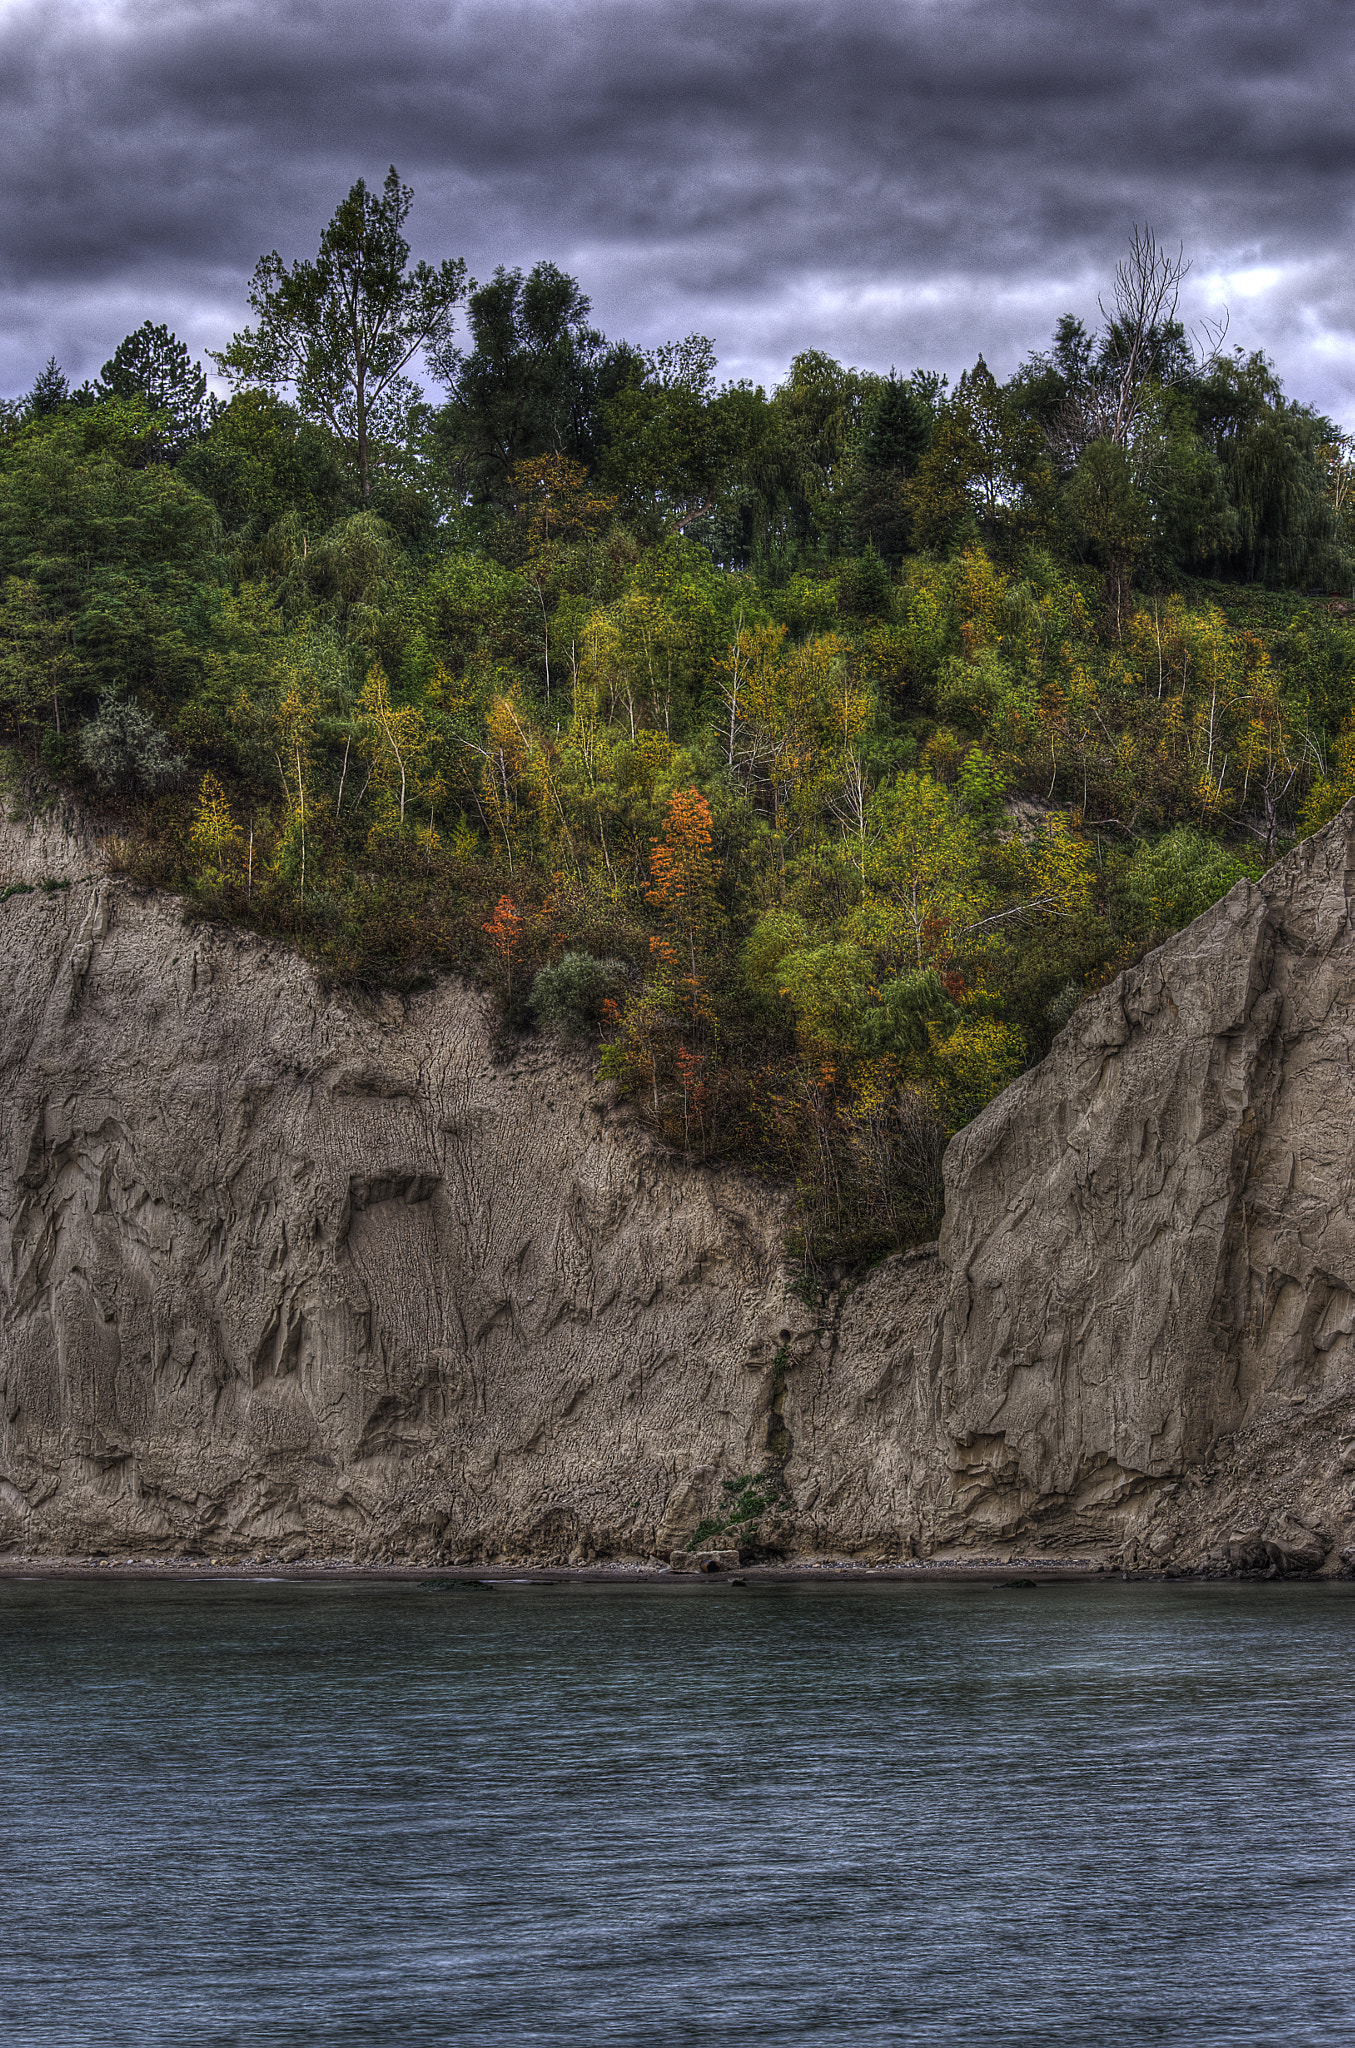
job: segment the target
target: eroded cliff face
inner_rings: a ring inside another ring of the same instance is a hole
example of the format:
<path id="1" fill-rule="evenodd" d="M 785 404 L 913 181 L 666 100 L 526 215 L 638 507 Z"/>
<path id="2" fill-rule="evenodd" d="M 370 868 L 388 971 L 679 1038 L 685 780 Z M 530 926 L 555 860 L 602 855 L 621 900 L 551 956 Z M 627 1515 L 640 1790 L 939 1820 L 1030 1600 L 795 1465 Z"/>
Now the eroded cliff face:
<path id="1" fill-rule="evenodd" d="M 874 1276 L 843 1315 L 842 1349 L 879 1358 L 894 1352 L 915 1386 L 912 1435 L 945 1456 L 920 1475 L 916 1511 L 928 1545 L 1038 1544 L 1052 1553 L 1096 1549 L 1133 1562 L 1340 1570 L 1355 1531 L 1355 940 L 1350 911 L 1355 859 L 1355 806 L 1254 885 L 1244 883 L 1186 930 L 1083 1005 L 1042 1064 L 1022 1077 L 954 1140 L 946 1160 L 947 1208 L 926 1363 L 915 1340 L 889 1345 L 892 1282 Z"/>
<path id="2" fill-rule="evenodd" d="M 808 1304 L 781 1265 L 785 1202 L 756 1182 L 687 1165 L 641 1133 L 583 1059 L 541 1039 L 500 1060 L 483 999 L 453 983 L 405 1001 L 327 997 L 293 956 L 236 932 L 184 925 L 177 905 L 111 878 L 76 818 L 58 815 L 0 836 L 0 882 L 65 883 L 0 901 L 0 1385 L 0 1546 L 23 1551 L 553 1559 L 660 1555 L 736 1510 L 738 1482 L 760 1480 L 759 1539 L 784 1553 L 1054 1555 L 1336 1568 L 1352 1537 L 1349 1463 L 1355 1466 L 1354 938 L 1347 897 L 1355 818 L 1344 818 L 1082 1007 L 1050 1055 L 958 1137 L 947 1160 L 948 1220 L 939 1251 L 889 1259 L 852 1290 Z"/>

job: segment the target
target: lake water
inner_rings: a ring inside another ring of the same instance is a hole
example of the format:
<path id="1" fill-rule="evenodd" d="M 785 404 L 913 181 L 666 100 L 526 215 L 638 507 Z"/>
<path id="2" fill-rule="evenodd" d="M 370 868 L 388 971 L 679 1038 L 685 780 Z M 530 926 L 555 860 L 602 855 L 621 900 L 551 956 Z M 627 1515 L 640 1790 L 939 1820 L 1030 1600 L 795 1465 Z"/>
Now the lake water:
<path id="1" fill-rule="evenodd" d="M 10 2044 L 249 2044 L 782 2044 L 1348 2044 L 1355 2035 L 1355 1586 L 1075 1583 L 1022 1591 L 981 1584 L 565 1584 L 433 1592 L 403 1583 L 1 1581 L 0 2037 Z"/>

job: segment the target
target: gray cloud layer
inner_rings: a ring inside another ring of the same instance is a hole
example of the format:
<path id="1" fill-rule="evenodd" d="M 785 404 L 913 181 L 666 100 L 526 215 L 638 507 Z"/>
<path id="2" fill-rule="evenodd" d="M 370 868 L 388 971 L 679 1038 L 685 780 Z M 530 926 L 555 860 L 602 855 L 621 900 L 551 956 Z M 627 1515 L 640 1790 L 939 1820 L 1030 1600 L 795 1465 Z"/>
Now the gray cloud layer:
<path id="1" fill-rule="evenodd" d="M 418 192 L 413 234 L 422 254 L 464 254 L 477 274 L 547 254 L 579 274 L 606 329 L 648 341 L 698 327 L 715 335 L 726 373 L 776 377 L 795 348 L 818 345 L 857 363 L 961 367 L 981 350 L 1004 371 L 1069 308 L 1090 314 L 1135 219 L 1194 254 L 1188 311 L 1230 302 L 1233 340 L 1274 353 L 1292 391 L 1355 420 L 1355 288 L 1350 279 L 1355 48 L 1346 0 L 908 0 L 810 5 L 806 0 L 519 0 L 86 0 L 0 0 L 0 171 L 6 199 L 0 233 L 0 390 L 21 390 L 53 350 L 76 377 L 90 373 L 142 317 L 166 319 L 197 348 L 220 340 L 244 318 L 243 286 L 259 252 L 304 253 L 355 176 L 379 179 L 392 160 Z"/>

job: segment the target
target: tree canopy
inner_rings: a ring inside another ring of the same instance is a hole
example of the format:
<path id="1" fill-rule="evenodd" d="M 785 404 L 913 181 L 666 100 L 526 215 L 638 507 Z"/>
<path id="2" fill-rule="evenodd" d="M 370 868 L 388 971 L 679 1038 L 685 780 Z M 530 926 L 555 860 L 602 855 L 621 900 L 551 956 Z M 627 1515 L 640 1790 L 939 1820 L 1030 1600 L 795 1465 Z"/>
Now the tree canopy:
<path id="1" fill-rule="evenodd" d="M 223 352 L 235 390 L 223 404 L 177 337 L 147 321 L 75 392 L 56 361 L 0 419 L 0 715 L 12 776 L 44 778 L 118 813 L 131 872 L 182 892 L 199 915 L 230 918 L 305 948 L 333 981 L 406 986 L 443 969 L 484 977 L 511 1028 L 590 1036 L 640 1118 L 694 1158 L 731 1157 L 797 1188 L 797 1246 L 812 1276 L 935 1230 L 946 1138 L 1053 1039 L 1088 992 L 1355 795 L 1355 615 L 1350 442 L 1254 355 L 1191 343 L 1174 318 L 1175 259 L 1141 243 L 1096 329 L 1063 315 L 1048 344 L 1001 381 L 979 353 L 963 375 L 866 372 L 805 349 L 774 390 L 719 382 L 713 342 L 700 334 L 645 349 L 602 336 L 578 281 L 548 262 L 470 287 L 460 264 L 410 266 L 402 231 L 411 197 L 392 172 L 380 196 L 355 185 L 306 264 L 264 258 L 250 291 L 257 322 Z M 420 350 L 447 396 L 416 403 L 407 370 Z"/>

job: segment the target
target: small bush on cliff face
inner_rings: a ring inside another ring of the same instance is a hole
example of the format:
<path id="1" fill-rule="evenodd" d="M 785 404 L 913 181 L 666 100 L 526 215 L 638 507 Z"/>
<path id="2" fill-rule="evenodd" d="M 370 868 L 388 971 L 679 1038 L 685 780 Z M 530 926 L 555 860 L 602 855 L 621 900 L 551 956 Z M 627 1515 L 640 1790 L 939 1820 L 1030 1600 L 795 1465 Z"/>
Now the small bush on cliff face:
<path id="1" fill-rule="evenodd" d="M 108 690 L 101 696 L 97 714 L 80 733 L 80 757 L 99 790 L 106 795 L 150 796 L 175 787 L 183 776 L 185 761 L 174 754 L 165 735 L 137 704 Z"/>
<path id="2" fill-rule="evenodd" d="M 758 1540 L 758 1525 L 767 1511 L 781 1508 L 789 1499 L 784 1477 L 777 1469 L 771 1468 L 759 1475 L 749 1473 L 720 1483 L 724 1496 L 723 1509 L 702 1519 L 686 1546 L 689 1552 L 731 1537 L 742 1544 L 755 1545 Z"/>
<path id="3" fill-rule="evenodd" d="M 575 951 L 566 952 L 557 964 L 542 969 L 534 978 L 529 1005 L 538 1023 L 571 1038 L 581 1038 L 594 1032 L 601 1022 L 604 1002 L 619 988 L 625 972 L 621 962 L 613 960 L 600 961 L 589 954 Z"/>

